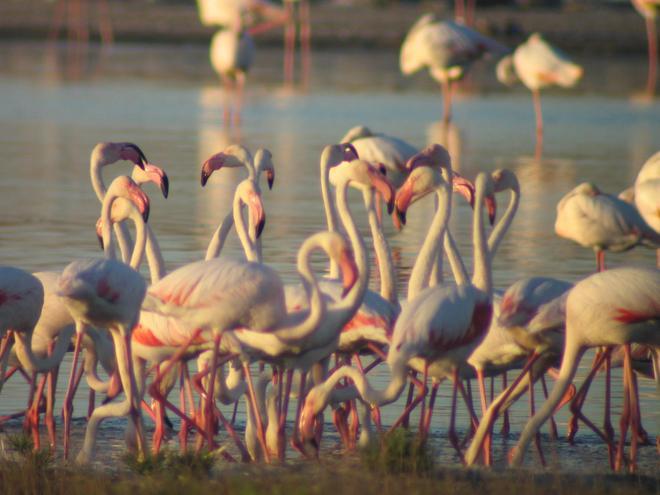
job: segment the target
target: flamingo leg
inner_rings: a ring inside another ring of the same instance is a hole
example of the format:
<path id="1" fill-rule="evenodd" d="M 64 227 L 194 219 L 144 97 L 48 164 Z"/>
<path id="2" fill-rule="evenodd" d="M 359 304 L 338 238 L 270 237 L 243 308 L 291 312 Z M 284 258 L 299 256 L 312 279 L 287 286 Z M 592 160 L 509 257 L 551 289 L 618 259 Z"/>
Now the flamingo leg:
<path id="1" fill-rule="evenodd" d="M 63 440 L 64 460 L 68 459 L 70 443 L 70 428 L 73 411 L 73 399 L 77 386 L 76 376 L 80 350 L 82 341 L 86 328 L 82 325 L 76 325 L 76 337 L 71 367 L 68 384 L 63 403 L 62 413 L 63 417 Z"/>
<path id="2" fill-rule="evenodd" d="M 628 353 L 626 352 L 624 359 L 623 379 L 624 383 L 624 404 L 622 413 L 620 419 L 620 435 L 615 464 L 615 470 L 618 471 L 620 470 L 624 461 L 624 446 L 631 415 L 631 402 L 630 391 L 628 387 L 629 379 L 628 372 L 629 374 L 629 367 L 627 361 Z"/>
<path id="3" fill-rule="evenodd" d="M 446 125 L 451 121 L 452 113 L 452 86 L 450 80 L 441 80 L 441 85 L 443 96 L 443 113 L 442 120 Z"/>
<path id="4" fill-rule="evenodd" d="M 307 87 L 309 81 L 311 69 L 311 16 L 309 0 L 301 0 L 299 7 L 300 21 L 300 38 L 302 63 L 301 65 L 303 86 Z"/>
<path id="5" fill-rule="evenodd" d="M 599 351 L 594 357 L 591 369 L 573 400 L 571 401 L 570 408 L 572 415 L 569 421 L 568 427 L 567 440 L 572 444 L 579 427 L 578 419 L 581 415 L 581 408 L 582 408 L 592 381 L 605 360 L 605 354 Z"/>
<path id="6" fill-rule="evenodd" d="M 289 86 L 293 84 L 294 59 L 295 55 L 295 34 L 296 30 L 295 21 L 295 14 L 292 0 L 285 0 L 284 4 L 287 20 L 284 29 L 284 80 L 286 85 Z"/>
<path id="7" fill-rule="evenodd" d="M 29 413 L 25 416 L 29 419 L 28 424 L 32 434 L 34 449 L 35 452 L 40 450 L 41 446 L 40 441 L 39 427 L 40 419 L 40 412 L 44 389 L 47 382 L 48 375 L 47 372 L 39 382 L 32 400 L 32 402 Z"/>
<path id="8" fill-rule="evenodd" d="M 101 37 L 102 43 L 107 44 L 111 44 L 114 40 L 114 36 L 108 0 L 99 0 L 98 5 L 99 29 Z"/>
<path id="9" fill-rule="evenodd" d="M 657 75 L 657 69 L 658 47 L 657 36 L 655 24 L 655 19 L 648 17 L 646 20 L 646 26 L 648 46 L 648 63 L 649 67 L 648 72 L 648 76 L 646 90 L 647 95 L 652 96 L 655 94 L 655 90 Z"/>
<path id="10" fill-rule="evenodd" d="M 631 442 L 630 453 L 630 458 L 629 471 L 633 474 L 636 470 L 636 463 L 639 435 L 639 403 L 636 384 L 634 382 L 634 373 L 632 369 L 632 358 L 630 344 L 624 344 L 624 350 L 625 354 L 624 359 L 624 365 L 626 372 L 626 386 L 628 390 L 630 409 Z"/>
<path id="11" fill-rule="evenodd" d="M 536 143 L 537 155 L 539 158 L 542 151 L 543 145 L 543 117 L 542 113 L 540 93 L 538 89 L 534 89 L 536 90 L 532 90 L 532 94 L 535 113 L 536 123 Z"/>
<path id="12" fill-rule="evenodd" d="M 306 372 L 301 371 L 300 383 L 300 387 L 298 397 L 298 401 L 294 423 L 294 428 L 290 442 L 292 447 L 299 452 L 304 455 L 306 454 L 303 448 L 302 443 L 299 437 L 299 421 L 302 408 L 306 395 L 305 391 L 306 385 Z"/>
<path id="13" fill-rule="evenodd" d="M 428 370 L 428 361 L 424 361 L 424 369 L 422 382 L 423 386 L 423 394 L 421 403 L 421 407 L 419 421 L 419 430 L 420 438 L 423 438 L 423 433 L 426 411 L 426 398 L 427 392 Z"/>
<path id="14" fill-rule="evenodd" d="M 557 425 L 553 415 L 551 415 L 550 420 L 550 425 L 551 439 L 555 442 L 558 438 Z M 541 375 L 540 379 L 542 387 L 544 398 L 546 401 L 548 398 L 548 390 L 545 378 L 545 375 Z"/>
<path id="15" fill-rule="evenodd" d="M 597 250 L 596 252 L 597 266 L 597 271 L 600 272 L 606 270 L 605 261 L 605 254 L 604 250 Z"/>
<path id="16" fill-rule="evenodd" d="M 532 374 L 532 370 L 531 369 L 528 371 L 529 375 L 528 392 L 529 396 L 529 404 L 530 412 L 529 417 L 532 418 L 535 413 L 535 405 L 534 382 L 534 378 Z M 534 441 L 538 452 L 541 463 L 544 467 L 546 465 L 544 456 L 542 451 L 540 431 L 537 431 L 535 435 Z"/>
<path id="17" fill-rule="evenodd" d="M 464 464 L 464 458 L 459 443 L 455 427 L 456 410 L 457 402 L 457 394 L 460 381 L 457 368 L 453 369 L 452 383 L 452 400 L 448 433 L 448 437 L 452 446 L 456 451 L 462 463 Z"/>
<path id="18" fill-rule="evenodd" d="M 264 427 L 257 403 L 256 395 L 248 362 L 244 362 L 243 366 L 245 374 L 245 378 L 248 386 L 250 401 L 250 406 L 255 419 L 257 430 L 258 439 L 263 452 L 266 463 L 270 463 L 270 454 L 266 443 Z"/>
<path id="19" fill-rule="evenodd" d="M 501 429 L 501 433 L 505 438 L 509 436 L 510 430 L 509 412 L 507 408 L 503 414 L 503 421 Z M 502 390 L 506 390 L 508 386 L 507 384 L 508 380 L 508 376 L 506 370 L 502 376 Z"/>
<path id="20" fill-rule="evenodd" d="M 57 381 L 59 370 L 59 365 L 48 371 L 48 387 L 46 403 L 45 423 L 46 425 L 49 437 L 49 444 L 51 451 L 54 451 L 56 447 L 56 429 L 54 417 L 55 395 L 56 395 Z M 52 354 L 53 349 L 53 345 L 52 341 L 49 345 L 49 354 Z"/>
<path id="21" fill-rule="evenodd" d="M 429 434 L 432 416 L 435 402 L 438 390 L 440 383 L 435 381 L 432 385 L 428 411 L 425 418 L 423 431 L 422 432 L 422 442 L 425 442 L 427 439 Z"/>
<path id="22" fill-rule="evenodd" d="M 477 378 L 479 386 L 482 413 L 482 417 L 484 415 L 487 409 L 488 405 L 486 394 L 485 384 L 484 377 L 483 369 L 477 369 Z M 492 391 L 492 379 L 491 381 L 491 393 Z"/>

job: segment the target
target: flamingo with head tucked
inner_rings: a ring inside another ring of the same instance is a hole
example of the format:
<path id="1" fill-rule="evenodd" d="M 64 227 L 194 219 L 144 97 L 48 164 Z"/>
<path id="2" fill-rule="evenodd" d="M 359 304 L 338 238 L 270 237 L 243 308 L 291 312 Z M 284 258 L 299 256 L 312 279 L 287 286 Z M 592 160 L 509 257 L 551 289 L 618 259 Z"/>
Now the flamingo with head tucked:
<path id="1" fill-rule="evenodd" d="M 400 55 L 400 70 L 405 75 L 410 75 L 427 66 L 432 77 L 441 84 L 444 98 L 443 113 L 443 120 L 448 123 L 451 118 L 451 104 L 452 82 L 461 79 L 473 63 L 488 53 L 495 55 L 501 55 L 508 52 L 507 48 L 495 41 L 462 24 L 451 21 L 438 21 L 433 14 L 424 14 L 411 28 L 407 34 L 402 45 Z"/>
<path id="2" fill-rule="evenodd" d="M 605 266 L 604 262 L 605 250 L 616 252 L 626 251 L 640 244 L 655 247 L 660 246 L 660 234 L 649 227 L 634 206 L 614 196 L 601 192 L 594 184 L 586 182 L 577 186 L 562 198 L 557 205 L 557 215 L 554 228 L 557 235 L 572 240 L 584 247 L 591 247 L 596 253 L 598 271 L 604 270 Z"/>

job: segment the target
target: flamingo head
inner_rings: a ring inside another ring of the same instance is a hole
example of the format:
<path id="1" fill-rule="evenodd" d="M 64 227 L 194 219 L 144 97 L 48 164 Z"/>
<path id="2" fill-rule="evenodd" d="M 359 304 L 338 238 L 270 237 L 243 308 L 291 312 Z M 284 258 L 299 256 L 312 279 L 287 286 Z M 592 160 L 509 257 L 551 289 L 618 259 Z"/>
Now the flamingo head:
<path id="1" fill-rule="evenodd" d="M 396 194 L 395 203 L 395 226 L 399 228 L 398 221 L 403 226 L 406 222 L 406 213 L 410 205 L 424 197 L 435 190 L 439 186 L 445 182 L 440 172 L 436 169 L 428 167 L 419 167 L 413 169 L 404 183 L 399 189 Z"/>
<path id="2" fill-rule="evenodd" d="M 127 176 L 119 176 L 113 180 L 106 194 L 109 194 L 126 199 L 134 205 L 140 213 L 144 221 L 147 222 L 149 217 L 150 207 L 150 201 L 145 192 L 141 189 L 137 183 Z"/>
<path id="3" fill-rule="evenodd" d="M 135 182 L 139 185 L 149 182 L 153 183 L 158 187 L 165 198 L 167 198 L 169 193 L 169 179 L 166 173 L 162 168 L 150 163 L 145 163 L 144 169 L 134 168 L 133 172 L 131 176 Z"/>
<path id="4" fill-rule="evenodd" d="M 232 144 L 220 152 L 213 155 L 203 163 L 201 173 L 201 185 L 204 186 L 213 172 L 222 168 L 238 168 L 243 167 L 247 168 L 250 173 L 253 172 L 253 161 L 252 156 L 248 150 L 244 146 L 237 144 Z"/>
<path id="5" fill-rule="evenodd" d="M 310 443 L 318 451 L 315 433 L 315 426 L 318 420 L 320 412 L 324 409 L 327 404 L 327 394 L 323 393 L 321 386 L 316 386 L 309 391 L 305 399 L 304 405 L 301 411 L 299 422 L 299 428 L 303 442 Z"/>
<path id="6" fill-rule="evenodd" d="M 347 161 L 349 162 L 354 160 L 359 159 L 359 155 L 354 145 L 349 142 L 339 144 L 342 148 L 343 154 L 343 161 Z"/>
<path id="7" fill-rule="evenodd" d="M 255 155 L 255 161 L 258 173 L 265 171 L 269 190 L 273 190 L 272 189 L 275 179 L 275 170 L 274 165 L 272 161 L 272 153 L 268 150 L 264 148 L 260 148 Z"/>
<path id="8" fill-rule="evenodd" d="M 341 165 L 334 167 L 330 170 L 330 182 L 336 186 L 346 180 L 351 186 L 363 191 L 370 189 L 374 190 L 383 197 L 388 206 L 388 214 L 392 213 L 394 206 L 395 189 L 389 180 L 381 171 L 379 167 L 375 166 L 364 160 L 357 159 L 349 162 L 342 162 Z"/>
<path id="9" fill-rule="evenodd" d="M 337 263 L 341 271 L 342 279 L 342 297 L 345 297 L 355 284 L 358 278 L 359 273 L 350 244 L 344 236 L 335 232 L 323 232 L 320 237 L 321 241 L 320 247 L 325 250 L 329 257 Z"/>
<path id="10" fill-rule="evenodd" d="M 248 207 L 248 209 L 250 220 L 250 224 L 254 226 L 253 238 L 255 239 L 259 238 L 265 225 L 266 218 L 260 190 L 257 185 L 253 180 L 248 178 L 242 181 L 237 187 L 236 193 L 240 199 L 241 202 Z"/>
<path id="11" fill-rule="evenodd" d="M 125 160 L 130 161 L 143 170 L 147 160 L 141 149 L 136 144 L 125 142 L 101 142 L 96 145 L 92 151 L 92 161 L 103 166 L 111 164 L 121 160 Z"/>
<path id="12" fill-rule="evenodd" d="M 474 208 L 475 192 L 475 188 L 473 183 L 469 180 L 456 172 L 453 172 L 452 177 L 452 183 L 453 191 L 459 194 L 465 198 L 468 202 L 472 208 Z"/>
<path id="13" fill-rule="evenodd" d="M 422 166 L 437 168 L 446 168 L 451 169 L 451 158 L 446 148 L 439 144 L 431 144 L 416 154 L 409 158 L 405 165 L 406 169 L 411 172 L 416 168 Z"/>

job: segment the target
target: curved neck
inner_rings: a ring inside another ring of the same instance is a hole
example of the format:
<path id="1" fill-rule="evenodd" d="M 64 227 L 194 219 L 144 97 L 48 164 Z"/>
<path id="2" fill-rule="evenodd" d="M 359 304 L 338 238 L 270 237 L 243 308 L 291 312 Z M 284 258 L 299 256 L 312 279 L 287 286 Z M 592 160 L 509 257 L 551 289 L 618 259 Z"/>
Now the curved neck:
<path id="1" fill-rule="evenodd" d="M 485 199 L 485 187 L 483 187 L 484 181 L 479 181 L 477 188 L 473 219 L 473 246 L 474 250 L 473 259 L 473 264 L 474 268 L 472 280 L 473 285 L 487 294 L 490 300 L 492 297 L 492 279 L 490 267 L 490 261 L 485 234 L 483 207 Z"/>
<path id="2" fill-rule="evenodd" d="M 20 332 L 15 332 L 15 349 L 16 355 L 24 370 L 29 373 L 44 372 L 48 371 L 60 364 L 64 355 L 68 349 L 73 331 L 73 327 L 69 333 L 62 332 L 58 338 L 52 353 L 43 359 L 36 356 L 32 351 L 31 344 L 32 332 L 27 334 Z"/>
<path id="3" fill-rule="evenodd" d="M 457 285 L 464 285 L 469 283 L 469 276 L 466 268 L 449 228 L 447 228 L 444 243 L 444 249 L 446 250 L 449 262 L 455 281 Z"/>
<path id="4" fill-rule="evenodd" d="M 297 269 L 308 300 L 308 314 L 302 321 L 290 324 L 289 326 L 277 329 L 275 333 L 278 339 L 286 342 L 303 338 L 316 331 L 326 313 L 326 305 L 319 287 L 310 265 L 311 252 L 318 246 L 312 243 L 305 243 L 301 248 L 298 255 Z"/>
<path id="5" fill-rule="evenodd" d="M 146 255 L 150 273 L 151 281 L 152 284 L 156 283 L 166 275 L 166 271 L 165 264 L 160 247 L 154 232 L 148 224 L 146 226 Z"/>
<path id="6" fill-rule="evenodd" d="M 345 298 L 332 304 L 331 308 L 341 310 L 346 312 L 346 316 L 350 318 L 361 304 L 368 285 L 369 277 L 368 257 L 363 240 L 356 226 L 347 202 L 347 196 L 348 181 L 344 181 L 336 187 L 336 194 L 337 206 L 340 218 L 350 240 L 359 274 L 358 279 Z"/>
<path id="7" fill-rule="evenodd" d="M 333 232 L 337 232 L 337 213 L 335 207 L 334 201 L 330 192 L 329 175 L 330 165 L 329 160 L 330 156 L 328 152 L 325 151 L 321 158 L 320 169 L 321 191 L 325 211 L 327 226 L 327 230 Z M 338 278 L 339 274 L 339 269 L 338 265 L 334 260 L 330 259 L 330 271 L 329 276 L 332 278 Z"/>
<path id="8" fill-rule="evenodd" d="M 259 261 L 256 247 L 251 238 L 248 232 L 246 224 L 242 214 L 242 202 L 237 193 L 234 197 L 233 206 L 233 218 L 237 233 L 245 254 L 247 261 L 253 262 L 257 262 Z"/>
<path id="9" fill-rule="evenodd" d="M 223 248 L 225 242 L 234 223 L 233 216 L 233 211 L 226 214 L 220 225 L 218 226 L 211 239 L 207 248 L 205 260 L 209 260 L 219 256 Z"/>
<path id="10" fill-rule="evenodd" d="M 395 305 L 398 304 L 398 298 L 394 268 L 391 252 L 389 245 L 377 217 L 373 199 L 373 193 L 365 193 L 365 202 L 367 202 L 368 219 L 377 260 L 380 277 L 380 295 L 386 300 Z"/>
<path id="11" fill-rule="evenodd" d="M 135 208 L 131 208 L 130 218 L 134 222 L 136 230 L 136 238 L 134 247 L 129 264 L 133 269 L 138 270 L 144 256 L 147 238 L 147 226 L 139 212 Z M 153 273 L 152 278 L 153 280 Z"/>
<path id="12" fill-rule="evenodd" d="M 101 174 L 102 164 L 96 159 L 92 156 L 90 160 L 90 175 L 92 186 L 100 202 L 103 202 L 103 200 L 107 191 Z"/>
<path id="13" fill-rule="evenodd" d="M 509 203 L 504 214 L 491 233 L 488 239 L 488 250 L 492 259 L 495 255 L 504 236 L 508 230 L 518 209 L 520 197 L 520 190 L 517 185 L 511 188 L 511 193 Z"/>
<path id="14" fill-rule="evenodd" d="M 440 248 L 451 212 L 451 188 L 444 181 L 436 190 L 438 201 L 438 206 L 426 237 L 417 257 L 410 276 L 408 288 L 408 300 L 411 301 L 425 288 L 429 276 L 438 257 L 442 257 L 442 249 Z"/>

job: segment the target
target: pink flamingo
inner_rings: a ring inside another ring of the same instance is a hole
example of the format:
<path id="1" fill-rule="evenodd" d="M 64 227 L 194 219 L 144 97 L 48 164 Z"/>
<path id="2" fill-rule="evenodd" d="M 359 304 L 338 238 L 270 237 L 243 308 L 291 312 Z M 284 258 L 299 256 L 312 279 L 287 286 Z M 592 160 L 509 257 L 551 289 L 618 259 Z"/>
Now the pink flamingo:
<path id="1" fill-rule="evenodd" d="M 540 89 L 553 85 L 558 85 L 562 87 L 572 87 L 580 80 L 584 70 L 578 65 L 570 61 L 565 54 L 545 41 L 539 33 L 533 33 L 526 42 L 518 46 L 512 55 L 504 57 L 497 65 L 497 77 L 500 82 L 509 85 L 513 84 L 516 80 L 520 80 L 532 93 L 536 118 L 536 155 L 540 156 L 543 144 L 543 121 L 541 109 Z"/>
<path id="2" fill-rule="evenodd" d="M 408 302 L 397 320 L 387 358 L 392 375 L 392 379 L 385 390 L 379 391 L 372 388 L 363 375 L 350 367 L 343 367 L 333 373 L 323 384 L 312 389 L 307 396 L 300 420 L 301 428 L 306 438 L 312 438 L 314 417 L 324 408 L 335 385 L 345 376 L 352 379 L 360 394 L 361 399 L 372 405 L 383 405 L 395 401 L 401 393 L 407 380 L 407 363 L 416 356 L 425 360 L 425 370 L 431 360 L 436 362 L 443 357 L 448 361 L 448 366 L 465 360 L 485 333 L 491 314 L 489 264 L 483 226 L 482 211 L 485 195 L 491 193 L 492 183 L 489 177 L 481 174 L 477 180 L 477 193 L 475 207 L 474 235 L 476 267 L 472 284 L 464 283 L 454 287 L 432 287 L 421 292 Z M 442 177 L 439 171 L 426 167 L 414 169 L 397 196 L 396 207 L 404 212 L 411 202 L 434 191 L 438 194 L 440 204 L 431 228 L 433 244 L 437 245 L 444 234 L 450 211 L 451 187 Z M 434 246 L 425 242 L 420 254 L 429 273 L 434 259 Z M 422 414 L 422 436 L 428 428 L 431 416 Z M 417 400 L 423 399 L 423 391 Z"/>
<path id="3" fill-rule="evenodd" d="M 645 19 L 648 44 L 648 76 L 646 88 L 646 94 L 652 97 L 655 93 L 655 89 L 657 76 L 658 42 L 655 24 L 660 8 L 660 0 L 631 0 L 634 7 Z"/>
<path id="4" fill-rule="evenodd" d="M 443 121 L 447 122 L 451 121 L 451 106 L 452 82 L 461 79 L 472 64 L 487 53 L 495 55 L 507 53 L 508 49 L 495 41 L 461 24 L 451 21 L 438 21 L 433 14 L 425 14 L 411 27 L 402 45 L 400 55 L 400 70 L 405 75 L 410 75 L 427 66 L 430 74 L 442 87 L 444 99 L 443 112 Z"/>
<path id="5" fill-rule="evenodd" d="M 138 432 L 137 445 L 139 455 L 144 454 L 144 445 L 139 407 L 135 401 L 135 379 L 131 364 L 130 343 L 131 331 L 137 320 L 140 307 L 146 291 L 146 284 L 138 272 L 132 268 L 114 259 L 114 248 L 111 237 L 111 205 L 118 196 L 131 200 L 148 216 L 148 198 L 129 177 L 121 176 L 114 180 L 104 198 L 102 214 L 103 220 L 103 238 L 106 258 L 99 260 L 74 261 L 65 268 L 59 279 L 59 293 L 76 322 L 76 330 L 80 336 L 87 324 L 109 328 L 115 347 L 118 371 L 127 400 L 116 404 L 109 403 L 95 409 L 89 420 L 83 447 L 77 458 L 77 462 L 86 463 L 93 457 L 96 433 L 99 424 L 105 417 L 129 415 Z M 136 213 L 137 227 L 136 248 L 132 254 L 131 265 L 138 266 L 143 256 L 146 239 L 146 231 L 142 215 Z M 79 351 L 78 338 L 71 372 L 75 377 L 75 367 Z M 70 380 L 68 396 L 73 384 Z"/>
<path id="6" fill-rule="evenodd" d="M 589 347 L 623 345 L 625 350 L 624 378 L 625 402 L 620 424 L 621 436 L 617 452 L 616 469 L 620 468 L 623 461 L 623 447 L 628 426 L 632 424 L 632 438 L 630 460 L 630 469 L 634 471 L 637 443 L 639 406 L 636 391 L 632 381 L 632 370 L 630 364 L 630 343 L 640 343 L 649 345 L 653 352 L 656 381 L 660 385 L 660 327 L 657 322 L 660 317 L 660 270 L 653 268 L 621 267 L 597 273 L 582 280 L 570 291 L 566 304 L 566 340 L 559 377 L 548 399 L 525 427 L 517 444 L 510 456 L 511 465 L 520 465 L 529 443 L 560 401 L 575 375 L 581 357 Z"/>
<path id="7" fill-rule="evenodd" d="M 557 215 L 555 223 L 555 231 L 557 235 L 572 240 L 584 247 L 592 247 L 596 254 L 598 271 L 605 270 L 604 251 L 622 252 L 641 244 L 653 247 L 660 246 L 660 235 L 648 226 L 635 207 L 624 201 L 600 191 L 594 184 L 586 182 L 577 186 L 560 200 L 557 206 Z"/>

